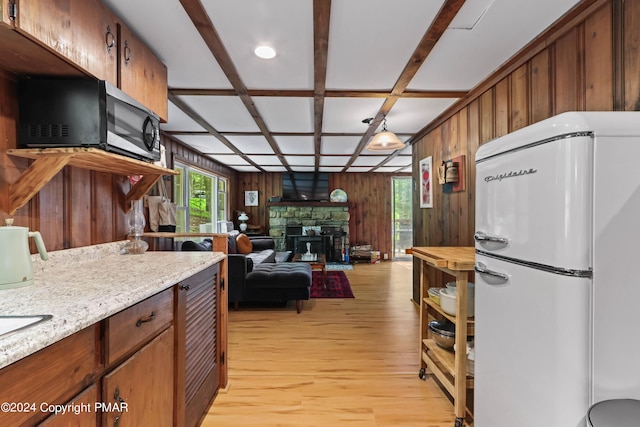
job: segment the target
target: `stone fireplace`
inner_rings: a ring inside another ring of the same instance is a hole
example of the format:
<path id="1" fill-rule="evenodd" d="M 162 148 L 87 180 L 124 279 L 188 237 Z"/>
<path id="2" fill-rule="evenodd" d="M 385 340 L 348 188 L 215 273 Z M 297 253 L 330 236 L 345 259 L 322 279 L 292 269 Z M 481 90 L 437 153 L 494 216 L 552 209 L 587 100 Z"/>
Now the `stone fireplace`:
<path id="1" fill-rule="evenodd" d="M 326 252 L 328 261 L 339 261 L 342 246 L 348 247 L 349 225 L 350 216 L 348 203 L 322 202 L 273 202 L 267 204 L 269 216 L 269 235 L 275 239 L 276 251 L 292 250 L 294 252 L 300 252 L 298 246 L 309 241 L 313 243 L 314 247 L 322 246 Z M 321 230 L 320 236 L 309 236 L 306 240 L 303 230 L 307 227 L 313 227 Z"/>

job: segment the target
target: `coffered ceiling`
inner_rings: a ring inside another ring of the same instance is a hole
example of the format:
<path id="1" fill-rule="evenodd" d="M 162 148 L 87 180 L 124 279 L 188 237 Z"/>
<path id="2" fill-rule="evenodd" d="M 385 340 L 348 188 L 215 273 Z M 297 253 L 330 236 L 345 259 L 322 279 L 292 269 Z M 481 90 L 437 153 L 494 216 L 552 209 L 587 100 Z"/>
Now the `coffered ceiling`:
<path id="1" fill-rule="evenodd" d="M 326 171 L 331 172 L 410 172 L 412 144 L 428 124 L 578 2 L 574 0 L 188 0 L 105 0 L 106 4 L 136 32 L 168 67 L 169 99 L 169 121 L 161 125 L 163 131 L 205 155 L 242 172 Z M 385 116 L 387 128 L 407 144 L 401 150 L 371 151 L 364 148 L 374 134 L 381 130 Z M 253 50 L 260 44 L 273 47 L 277 53 L 274 59 L 258 59 Z M 361 121 L 366 118 L 375 118 L 369 125 Z"/>

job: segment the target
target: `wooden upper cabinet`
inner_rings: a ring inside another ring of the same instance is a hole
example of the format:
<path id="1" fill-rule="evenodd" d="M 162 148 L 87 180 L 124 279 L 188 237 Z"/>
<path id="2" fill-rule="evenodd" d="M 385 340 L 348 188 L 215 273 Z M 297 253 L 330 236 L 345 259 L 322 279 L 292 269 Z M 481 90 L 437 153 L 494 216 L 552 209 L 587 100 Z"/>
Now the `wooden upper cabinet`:
<path id="1" fill-rule="evenodd" d="M 124 23 L 120 22 L 120 44 L 119 61 L 120 87 L 123 91 L 155 112 L 164 123 L 168 120 L 168 95 L 167 68 L 153 53 Z"/>
<path id="2" fill-rule="evenodd" d="M 117 26 L 115 17 L 107 7 L 97 0 L 71 0 L 61 1 L 39 0 L 19 1 L 15 23 L 16 28 L 19 32 L 56 52 L 98 79 L 105 80 L 117 85 Z"/>

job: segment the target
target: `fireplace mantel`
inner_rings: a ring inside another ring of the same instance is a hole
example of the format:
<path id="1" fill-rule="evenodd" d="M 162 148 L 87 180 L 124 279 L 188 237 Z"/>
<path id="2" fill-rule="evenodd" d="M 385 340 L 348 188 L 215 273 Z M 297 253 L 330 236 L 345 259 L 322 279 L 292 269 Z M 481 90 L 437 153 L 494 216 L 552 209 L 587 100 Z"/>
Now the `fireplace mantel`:
<path id="1" fill-rule="evenodd" d="M 349 202 L 333 202 L 311 201 L 282 201 L 280 202 L 266 202 L 266 207 L 273 206 L 280 206 L 303 207 L 309 207 L 307 206 L 316 207 L 350 207 Z"/>

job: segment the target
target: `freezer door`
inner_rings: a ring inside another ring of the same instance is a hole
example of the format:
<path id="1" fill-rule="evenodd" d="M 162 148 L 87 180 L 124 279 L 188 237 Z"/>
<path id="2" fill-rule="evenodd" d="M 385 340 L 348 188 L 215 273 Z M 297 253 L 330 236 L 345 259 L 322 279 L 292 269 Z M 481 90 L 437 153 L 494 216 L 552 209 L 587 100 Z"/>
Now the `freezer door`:
<path id="1" fill-rule="evenodd" d="M 589 332 L 590 280 L 586 278 L 566 277 L 477 255 L 476 268 L 489 271 L 485 273 L 475 272 L 475 362 L 474 419 L 476 427 L 583 427 L 585 415 L 590 405 Z"/>
<path id="2" fill-rule="evenodd" d="M 476 249 L 482 250 L 508 257 L 563 269 L 585 271 L 591 268 L 591 247 L 593 138 L 588 135 L 549 140 L 497 154 L 478 162 L 476 168 Z M 511 136 L 507 134 L 503 143 L 508 143 Z M 490 143 L 497 146 L 501 143 L 500 139 Z"/>

